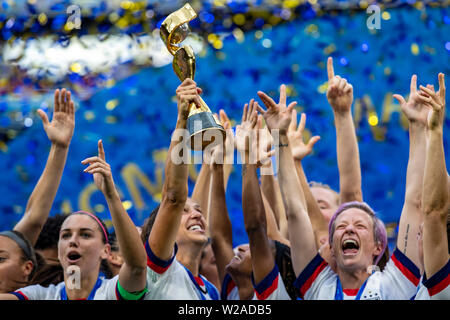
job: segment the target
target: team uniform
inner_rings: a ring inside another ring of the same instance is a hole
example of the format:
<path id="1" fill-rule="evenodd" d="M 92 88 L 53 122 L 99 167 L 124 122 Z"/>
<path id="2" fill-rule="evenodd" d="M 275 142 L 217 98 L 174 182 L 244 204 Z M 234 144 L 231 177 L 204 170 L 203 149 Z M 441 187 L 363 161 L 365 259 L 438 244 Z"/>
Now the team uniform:
<path id="1" fill-rule="evenodd" d="M 152 251 L 147 240 L 145 247 L 147 254 L 147 287 L 148 291 L 144 299 L 147 300 L 219 300 L 219 293 L 216 287 L 202 276 L 196 277 L 185 267 L 179 262 L 175 258 L 177 251 L 177 245 L 175 244 L 173 257 L 167 262 L 158 258 Z"/>
<path id="2" fill-rule="evenodd" d="M 397 247 L 394 251 L 389 261 L 386 265 L 383 271 L 376 271 L 371 274 L 361 288 L 354 290 L 347 290 L 343 289 L 338 276 L 323 259 L 318 253 L 299 276 L 294 283 L 295 287 L 299 290 L 301 298 L 307 300 L 409 300 L 416 292 L 420 279 L 420 271 Z"/>
<path id="3" fill-rule="evenodd" d="M 273 270 L 259 283 L 255 285 L 253 274 L 251 279 L 254 289 L 255 294 L 254 295 L 253 300 L 292 300 L 287 292 L 284 284 L 278 269 L 277 265 L 275 263 Z M 240 300 L 238 289 L 236 285 L 230 276 L 226 274 L 223 282 L 221 296 L 221 300 Z"/>
<path id="4" fill-rule="evenodd" d="M 222 285 L 221 292 L 221 297 L 220 295 L 221 300 L 240 300 L 240 298 L 237 285 L 236 284 L 228 273 L 227 273 L 224 278 Z"/>
<path id="5" fill-rule="evenodd" d="M 44 287 L 40 285 L 36 285 L 28 286 L 10 293 L 13 294 L 21 300 L 68 300 L 64 281 L 54 286 L 53 284 L 48 287 Z M 118 275 L 111 279 L 106 279 L 103 277 L 99 277 L 87 300 L 122 300 L 127 299 L 120 293 L 124 291 L 118 289 Z"/>
<path id="6" fill-rule="evenodd" d="M 424 276 L 421 282 L 416 295 L 411 299 L 418 300 L 450 300 L 450 259 L 445 266 L 436 273 L 428 280 L 424 274 Z"/>

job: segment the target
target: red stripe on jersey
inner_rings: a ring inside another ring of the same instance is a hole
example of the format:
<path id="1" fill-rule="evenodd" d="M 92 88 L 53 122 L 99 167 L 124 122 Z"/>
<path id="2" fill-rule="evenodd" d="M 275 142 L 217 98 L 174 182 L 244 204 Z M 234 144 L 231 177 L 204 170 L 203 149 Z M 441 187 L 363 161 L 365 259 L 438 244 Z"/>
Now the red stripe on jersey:
<path id="1" fill-rule="evenodd" d="M 391 258 L 398 269 L 416 286 L 418 286 L 420 279 L 418 278 L 407 268 L 395 257 L 395 254 L 391 256 Z"/>
<path id="2" fill-rule="evenodd" d="M 235 282 L 231 279 L 228 283 L 226 288 L 226 292 L 227 298 L 231 292 L 236 286 Z"/>
<path id="3" fill-rule="evenodd" d="M 359 289 L 343 289 L 343 293 L 348 296 L 356 296 L 358 293 Z"/>
<path id="4" fill-rule="evenodd" d="M 255 290 L 256 295 L 259 301 L 260 300 L 266 300 L 278 287 L 278 280 L 279 276 L 277 275 L 271 285 L 265 290 L 261 293 L 259 293 Z"/>
<path id="5" fill-rule="evenodd" d="M 24 293 L 20 291 L 16 291 L 16 293 L 20 294 L 25 300 L 29 300 L 29 299 Z"/>
<path id="6" fill-rule="evenodd" d="M 171 264 L 165 267 L 158 266 L 158 265 L 154 263 L 147 257 L 147 266 L 157 273 L 160 274 L 164 273 L 170 266 Z"/>
<path id="7" fill-rule="evenodd" d="M 307 291 L 308 291 L 312 284 L 318 276 L 327 265 L 328 264 L 324 261 L 322 261 L 322 263 L 318 266 L 314 272 L 303 285 L 300 289 L 301 298 L 302 297 L 304 297 Z"/>
<path id="8" fill-rule="evenodd" d="M 450 285 L 450 274 L 448 274 L 447 277 L 437 284 L 431 288 L 428 289 L 428 290 L 430 297 L 435 295 L 437 294 L 446 288 L 446 287 Z"/>

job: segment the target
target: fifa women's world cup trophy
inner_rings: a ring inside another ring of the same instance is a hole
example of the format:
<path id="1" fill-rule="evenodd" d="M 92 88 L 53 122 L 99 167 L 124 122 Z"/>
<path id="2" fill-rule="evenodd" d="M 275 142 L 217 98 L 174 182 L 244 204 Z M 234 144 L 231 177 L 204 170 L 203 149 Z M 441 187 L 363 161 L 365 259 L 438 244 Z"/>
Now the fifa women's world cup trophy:
<path id="1" fill-rule="evenodd" d="M 160 30 L 160 35 L 168 50 L 173 56 L 173 69 L 180 80 L 183 81 L 188 78 L 194 80 L 195 68 L 195 56 L 192 48 L 187 45 L 180 46 L 179 44 L 188 37 L 189 31 L 188 22 L 196 18 L 197 14 L 188 3 L 180 9 L 168 15 L 161 25 Z M 190 147 L 194 150 L 202 150 L 219 137 L 223 139 L 225 135 L 225 131 L 217 118 L 211 111 L 205 102 L 200 98 L 201 104 L 199 105 L 192 102 L 189 108 L 189 115 L 187 123 L 187 127 L 190 137 Z"/>

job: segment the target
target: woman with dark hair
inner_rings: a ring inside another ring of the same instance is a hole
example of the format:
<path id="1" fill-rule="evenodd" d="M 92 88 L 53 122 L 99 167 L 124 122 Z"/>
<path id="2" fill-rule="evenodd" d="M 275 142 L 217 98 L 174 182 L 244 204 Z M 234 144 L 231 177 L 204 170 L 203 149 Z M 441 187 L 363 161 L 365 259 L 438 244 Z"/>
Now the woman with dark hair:
<path id="1" fill-rule="evenodd" d="M 35 252 L 30 242 L 18 231 L 4 231 L 0 233 L 0 293 L 4 293 L 13 291 L 28 284 L 28 282 L 33 276 L 37 268 L 37 260 Z"/>
<path id="2" fill-rule="evenodd" d="M 186 130 L 190 103 L 200 104 L 199 95 L 201 91 L 193 80 L 188 78 L 176 90 L 178 106 L 178 117 L 175 131 L 172 137 L 165 168 L 165 177 L 160 205 L 154 210 L 143 228 L 141 236 L 147 252 L 147 283 L 148 293 L 145 299 L 177 300 L 181 299 L 196 300 L 217 300 L 219 296 L 217 289 L 212 284 L 199 274 L 200 257 L 203 249 L 208 240 L 206 233 L 207 223 L 199 204 L 188 197 L 188 175 Z"/>
<path id="3" fill-rule="evenodd" d="M 120 198 L 114 184 L 109 164 L 105 160 L 105 155 L 101 139 L 98 143 L 98 156 L 89 158 L 82 161 L 83 164 L 89 165 L 84 171 L 93 175 L 95 183 L 105 197 L 109 208 L 119 244 L 122 249 L 125 262 L 120 271 L 119 275 L 111 279 L 106 279 L 100 276 L 100 266 L 103 260 L 107 259 L 110 252 L 107 229 L 101 220 L 92 213 L 80 211 L 68 215 L 61 227 L 60 236 L 58 244 L 58 258 L 64 270 L 64 281 L 58 284 L 47 287 L 36 285 L 26 287 L 7 294 L 0 294 L 0 299 L 41 300 L 114 300 L 118 299 L 135 300 L 141 299 L 146 294 L 146 260 L 144 247 L 139 244 L 139 234 L 132 221 L 124 209 Z"/>

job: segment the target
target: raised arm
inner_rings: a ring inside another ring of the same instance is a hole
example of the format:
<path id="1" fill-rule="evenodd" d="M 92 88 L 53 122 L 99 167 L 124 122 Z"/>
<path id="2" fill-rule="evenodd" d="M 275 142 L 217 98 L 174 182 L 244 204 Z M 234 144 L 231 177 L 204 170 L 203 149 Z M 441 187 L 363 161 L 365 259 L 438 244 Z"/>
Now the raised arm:
<path id="1" fill-rule="evenodd" d="M 220 121 L 226 133 L 225 145 L 224 166 L 223 164 L 224 176 L 224 186 L 226 191 L 227 188 L 229 177 L 233 169 L 234 152 L 235 146 L 234 135 L 231 122 L 226 113 L 222 108 L 219 113 Z"/>
<path id="2" fill-rule="evenodd" d="M 124 208 L 118 192 L 115 186 L 110 166 L 106 161 L 102 140 L 98 140 L 98 156 L 85 159 L 82 164 L 89 165 L 84 171 L 93 175 L 94 181 L 97 187 L 103 194 L 106 200 L 111 215 L 112 221 L 124 262 L 120 270 L 119 277 L 120 286 L 128 292 L 135 292 L 143 294 L 142 290 L 146 289 L 146 253 L 141 241 L 136 227 Z"/>
<path id="3" fill-rule="evenodd" d="M 445 87 L 444 74 L 439 73 L 439 91 L 435 93 L 433 88 L 420 87 L 420 94 L 423 98 L 426 105 L 431 108 L 427 120 L 427 145 L 422 199 L 424 216 L 423 239 L 424 265 L 427 278 L 430 278 L 444 266 L 449 262 L 449 253 L 446 224 L 450 206 L 449 202 L 450 198 L 448 186 L 448 175 L 446 169 L 445 156 L 443 142 L 443 128 L 445 113 Z"/>
<path id="4" fill-rule="evenodd" d="M 152 251 L 160 260 L 170 260 L 173 255 L 175 242 L 185 204 L 188 196 L 188 165 L 185 160 L 187 149 L 188 136 L 186 132 L 186 128 L 189 111 L 189 105 L 191 101 L 200 104 L 198 95 L 201 91 L 192 79 L 186 79 L 177 89 L 178 115 L 176 129 L 172 137 L 165 169 L 165 178 L 162 193 L 162 199 L 159 210 L 149 237 L 149 244 Z"/>
<path id="5" fill-rule="evenodd" d="M 419 232 L 419 228 L 423 220 L 422 208 L 421 204 L 422 200 L 422 192 L 426 150 L 426 137 L 425 133 L 426 121 L 429 110 L 420 100 L 417 89 L 417 76 L 413 75 L 411 79 L 409 98 L 407 102 L 401 95 L 395 94 L 393 97 L 399 101 L 402 111 L 409 120 L 409 138 L 410 142 L 409 155 L 406 176 L 406 181 L 405 198 L 399 224 L 399 228 L 397 240 L 397 247 L 402 252 L 412 261 L 418 266 L 423 266 L 419 259 L 417 236 Z"/>
<path id="6" fill-rule="evenodd" d="M 219 276 L 220 282 L 222 284 L 226 273 L 225 268 L 234 256 L 232 238 L 232 225 L 228 213 L 226 203 L 224 180 L 224 171 L 222 145 L 219 145 L 214 148 L 212 156 L 210 170 L 212 174 L 211 187 L 211 200 L 209 203 L 209 231 L 211 239 L 211 244 L 214 254 Z"/>
<path id="7" fill-rule="evenodd" d="M 277 105 L 271 98 L 261 91 L 257 93 L 267 108 L 267 112 L 258 105 L 257 106 L 258 110 L 262 113 L 269 129 L 273 136 L 278 129 L 279 139 L 279 172 L 278 174 L 280 187 L 288 221 L 289 240 L 291 244 L 291 249 L 292 261 L 295 274 L 298 276 L 317 253 L 312 226 L 307 211 L 303 191 L 296 173 L 294 162 L 287 134 L 288 128 L 291 121 L 292 113 L 294 107 L 296 103 L 292 103 L 286 107 L 286 89 L 283 84 L 280 89 L 280 100 Z"/>
<path id="8" fill-rule="evenodd" d="M 195 183 L 191 198 L 199 204 L 202 209 L 205 216 L 205 220 L 209 223 L 209 215 L 208 204 L 210 196 L 211 173 L 208 163 L 203 162 L 198 176 Z"/>
<path id="9" fill-rule="evenodd" d="M 321 211 L 319 206 L 310 190 L 301 162 L 305 157 L 311 153 L 315 144 L 321 138 L 318 136 L 314 136 L 305 144 L 303 140 L 303 132 L 305 128 L 306 120 L 306 115 L 303 113 L 297 127 L 297 113 L 294 109 L 292 119 L 288 132 L 288 137 L 298 177 L 305 197 L 308 215 L 310 219 L 313 228 L 317 249 L 328 240 L 328 225 L 326 220 Z"/>
<path id="10" fill-rule="evenodd" d="M 348 83 L 346 79 L 334 74 L 333 60 L 330 56 L 327 62 L 328 82 L 327 99 L 333 110 L 334 114 L 336 133 L 336 142 L 340 189 L 340 203 L 355 201 L 362 201 L 361 173 L 360 164 L 359 151 L 354 124 L 351 112 L 351 107 L 353 100 L 353 89 L 352 85 Z"/>
<path id="11" fill-rule="evenodd" d="M 271 225 L 269 225 L 269 221 L 274 221 L 278 230 L 280 235 L 284 238 L 284 242 L 288 238 L 287 221 L 285 211 L 283 206 L 279 184 L 274 174 L 272 160 L 268 158 L 267 164 L 264 165 L 264 174 L 261 174 L 260 181 L 261 179 L 261 191 L 263 195 L 266 211 L 270 211 L 271 215 L 273 215 L 274 219 L 267 220 L 268 224 L 268 230 L 271 230 Z M 260 143 L 261 146 L 266 146 L 270 148 L 272 147 L 273 139 L 267 127 L 263 128 L 261 124 L 258 128 Z"/>
<path id="12" fill-rule="evenodd" d="M 71 92 L 63 88 L 60 93 L 58 88 L 54 94 L 54 108 L 52 121 L 50 122 L 45 112 L 39 109 L 38 113 L 43 123 L 44 129 L 51 143 L 51 147 L 45 168 L 29 199 L 25 210 L 25 214 L 13 229 L 20 232 L 34 245 L 36 242 L 49 214 L 60 183 L 66 161 L 70 143 L 72 138 L 75 124 L 75 110 L 73 101 L 71 99 Z"/>
<path id="13" fill-rule="evenodd" d="M 273 269 L 275 263 L 267 234 L 266 217 L 257 174 L 257 163 L 259 152 L 258 145 L 257 128 L 256 128 L 258 117 L 256 109 L 256 104 L 252 98 L 248 106 L 248 112 L 246 112 L 239 130 L 236 135 L 236 140 L 241 147 L 237 149 L 241 154 L 243 160 L 242 171 L 242 203 L 245 228 L 248 236 L 251 255 L 253 274 L 255 284 L 259 284 Z"/>
<path id="14" fill-rule="evenodd" d="M 211 160 L 207 152 L 204 156 L 204 161 L 196 181 L 192 195 L 192 199 L 198 203 L 203 210 L 207 224 L 209 226 L 210 213 L 209 215 L 210 202 L 212 199 L 212 169 L 210 165 Z M 234 152 L 234 141 L 233 132 L 231 126 L 231 122 L 223 109 L 222 109 L 219 116 L 221 124 L 226 132 L 225 142 L 227 154 Z M 224 187 L 226 191 L 228 180 L 233 166 L 226 158 L 221 161 L 224 176 L 223 181 Z"/>

